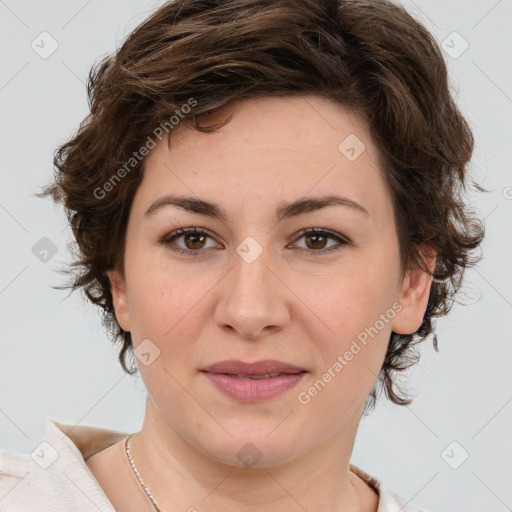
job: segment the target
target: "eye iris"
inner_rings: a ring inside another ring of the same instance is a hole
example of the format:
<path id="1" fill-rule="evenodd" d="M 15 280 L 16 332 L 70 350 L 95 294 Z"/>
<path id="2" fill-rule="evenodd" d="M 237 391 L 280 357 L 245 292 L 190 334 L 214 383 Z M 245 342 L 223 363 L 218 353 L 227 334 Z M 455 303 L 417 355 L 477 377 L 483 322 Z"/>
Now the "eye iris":
<path id="1" fill-rule="evenodd" d="M 317 243 L 313 242 L 313 246 L 312 248 L 310 243 L 306 242 L 309 248 L 312 249 L 320 249 L 324 248 L 325 244 L 326 236 L 317 234 L 314 234 L 306 236 L 306 241 L 311 240 L 313 240 L 312 239 L 317 241 Z M 320 244 L 320 248 L 318 245 L 318 240 L 321 240 Z"/>
<path id="2" fill-rule="evenodd" d="M 189 233 L 184 236 L 185 242 L 185 243 L 189 249 L 195 249 L 202 248 L 201 244 L 204 243 L 205 237 L 206 239 L 205 235 L 197 233 Z M 195 240 L 192 243 L 192 247 L 188 242 L 191 240 Z M 201 240 L 198 243 L 197 240 Z"/>
<path id="3" fill-rule="evenodd" d="M 200 232 L 183 233 L 182 235 L 183 239 L 187 248 L 190 250 L 195 250 L 203 248 L 207 235 Z M 306 242 L 307 247 L 311 250 L 316 250 L 325 248 L 326 242 L 329 237 L 322 233 L 313 233 L 304 235 Z"/>

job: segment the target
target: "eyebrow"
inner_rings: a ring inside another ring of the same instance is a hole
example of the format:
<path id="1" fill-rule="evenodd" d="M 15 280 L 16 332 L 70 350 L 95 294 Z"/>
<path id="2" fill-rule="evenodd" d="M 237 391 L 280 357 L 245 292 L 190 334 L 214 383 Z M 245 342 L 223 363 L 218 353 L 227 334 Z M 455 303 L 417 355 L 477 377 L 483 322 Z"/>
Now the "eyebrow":
<path id="1" fill-rule="evenodd" d="M 330 206 L 341 206 L 349 208 L 355 211 L 369 216 L 369 212 L 360 204 L 346 197 L 335 195 L 326 195 L 328 196 L 303 198 L 292 202 L 282 204 L 275 210 L 275 216 L 278 221 L 288 218 L 294 217 Z M 217 204 L 209 201 L 203 200 L 193 197 L 170 195 L 166 195 L 153 202 L 145 213 L 145 217 L 150 216 L 165 206 L 175 206 L 180 208 L 185 211 L 215 218 L 225 221 L 229 220 L 227 211 Z"/>

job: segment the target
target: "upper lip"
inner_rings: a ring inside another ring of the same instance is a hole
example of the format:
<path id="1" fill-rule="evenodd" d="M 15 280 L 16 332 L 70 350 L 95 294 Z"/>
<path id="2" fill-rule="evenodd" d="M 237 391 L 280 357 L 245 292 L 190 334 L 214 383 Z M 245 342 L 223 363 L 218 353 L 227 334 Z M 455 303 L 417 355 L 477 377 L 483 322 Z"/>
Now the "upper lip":
<path id="1" fill-rule="evenodd" d="M 273 373 L 284 373 L 293 374 L 306 371 L 305 369 L 288 363 L 276 360 L 263 360 L 250 363 L 239 360 L 224 360 L 213 364 L 201 370 L 205 372 L 218 374 L 249 375 L 263 375 Z"/>

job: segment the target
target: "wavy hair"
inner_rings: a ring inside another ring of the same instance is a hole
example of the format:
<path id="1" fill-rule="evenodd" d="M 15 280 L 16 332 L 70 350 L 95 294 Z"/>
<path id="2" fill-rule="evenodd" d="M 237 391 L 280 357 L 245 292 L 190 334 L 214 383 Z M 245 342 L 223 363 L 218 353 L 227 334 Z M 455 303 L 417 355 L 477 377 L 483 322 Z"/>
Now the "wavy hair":
<path id="1" fill-rule="evenodd" d="M 132 200 L 143 176 L 144 160 L 129 160 L 173 115 L 206 133 L 225 125 L 200 126 L 200 116 L 245 98 L 313 94 L 335 101 L 359 113 L 368 121 L 372 138 L 378 150 L 380 164 L 392 195 L 403 272 L 419 266 L 434 277 L 423 321 L 417 332 L 406 336 L 392 332 L 382 369 L 365 405 L 364 414 L 372 410 L 382 389 L 393 403 L 404 405 L 412 401 L 399 387 L 397 377 L 420 359 L 414 347 L 434 331 L 433 318 L 447 315 L 462 283 L 463 271 L 481 259 L 472 254 L 484 237 L 484 226 L 462 197 L 468 182 L 467 166 L 472 154 L 474 142 L 470 127 L 452 99 L 444 59 L 435 38 L 401 6 L 385 0 L 176 0 L 165 3 L 129 34 L 118 50 L 94 63 L 88 76 L 87 89 L 90 111 L 70 140 L 54 151 L 55 180 L 36 196 L 51 196 L 56 203 L 62 203 L 75 238 L 78 256 L 68 268 L 74 280 L 63 288 L 79 289 L 103 311 L 102 321 L 113 342 L 120 343 L 119 360 L 125 372 L 136 373 L 131 335 L 118 326 L 107 271 L 117 267 L 122 273 L 127 222 Z M 424 244 L 437 252 L 437 264 L 432 274 L 422 258 L 421 249 Z M 115 185 L 115 193 L 103 194 L 106 184 L 116 176 L 120 178 Z M 165 131 L 170 143 L 172 130 Z M 436 333 L 433 347 L 438 350 Z M 480 192 L 486 190 L 472 182 Z"/>

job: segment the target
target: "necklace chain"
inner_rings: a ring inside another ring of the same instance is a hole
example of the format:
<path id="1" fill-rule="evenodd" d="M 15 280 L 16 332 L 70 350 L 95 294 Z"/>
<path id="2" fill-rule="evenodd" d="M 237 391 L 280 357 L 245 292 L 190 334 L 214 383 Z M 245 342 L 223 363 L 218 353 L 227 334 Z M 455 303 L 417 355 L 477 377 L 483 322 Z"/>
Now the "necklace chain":
<path id="1" fill-rule="evenodd" d="M 132 469 L 147 497 L 153 507 L 157 512 L 161 512 L 156 502 L 152 496 L 148 488 L 145 486 L 131 455 L 130 448 L 131 442 L 131 438 L 137 434 L 130 434 L 125 441 L 125 445 L 126 453 Z"/>
<path id="2" fill-rule="evenodd" d="M 126 453 L 131 466 L 138 480 L 148 499 L 154 508 L 157 512 L 161 512 L 157 505 L 148 488 L 144 484 L 140 475 L 136 467 L 130 452 L 131 438 L 136 434 L 130 434 L 126 439 L 125 443 Z"/>

